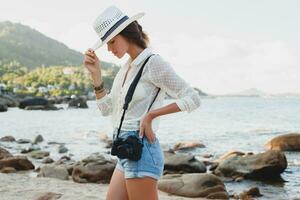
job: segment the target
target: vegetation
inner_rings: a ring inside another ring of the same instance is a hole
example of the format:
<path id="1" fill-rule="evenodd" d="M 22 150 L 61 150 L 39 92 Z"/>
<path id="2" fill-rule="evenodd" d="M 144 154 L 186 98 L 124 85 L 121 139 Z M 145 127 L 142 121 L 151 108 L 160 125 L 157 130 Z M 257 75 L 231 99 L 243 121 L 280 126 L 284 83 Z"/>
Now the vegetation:
<path id="1" fill-rule="evenodd" d="M 76 94 L 85 94 L 93 90 L 89 76 L 84 70 L 82 66 L 83 54 L 68 48 L 67 46 L 46 36 L 39 32 L 27 26 L 21 24 L 8 22 L 0 22 L 0 84 L 5 84 L 7 90 L 21 96 L 25 96 L 29 95 L 36 96 L 45 96 L 43 95 L 58 96 Z M 114 78 L 120 67 L 111 63 L 101 62 L 103 73 L 103 77 L 106 88 L 110 89 Z"/>
<path id="2" fill-rule="evenodd" d="M 9 65 L 4 65 L 0 66 L 0 83 L 4 83 L 6 86 L 8 91 L 13 92 L 20 96 L 32 95 L 35 96 L 43 96 L 47 95 L 52 96 L 61 96 L 66 95 L 77 94 L 81 95 L 86 94 L 90 91 L 93 91 L 93 88 L 91 84 L 90 76 L 85 71 L 83 67 L 67 67 L 61 66 L 43 67 L 37 68 L 34 70 L 30 71 L 25 67 L 18 67 L 12 63 Z M 112 85 L 113 80 L 117 72 L 118 68 L 111 68 L 105 71 L 104 81 L 106 86 L 106 88 L 110 89 Z"/>

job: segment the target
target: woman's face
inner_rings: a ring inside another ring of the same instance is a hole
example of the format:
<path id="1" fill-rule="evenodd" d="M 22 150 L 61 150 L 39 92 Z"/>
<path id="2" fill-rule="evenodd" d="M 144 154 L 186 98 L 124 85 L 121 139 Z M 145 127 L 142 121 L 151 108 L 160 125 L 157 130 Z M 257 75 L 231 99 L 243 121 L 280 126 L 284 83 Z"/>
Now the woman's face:
<path id="1" fill-rule="evenodd" d="M 121 35 L 117 35 L 111 39 L 107 44 L 108 51 L 111 51 L 116 57 L 121 58 L 123 57 L 128 50 L 129 46 L 129 44 L 127 40 Z"/>

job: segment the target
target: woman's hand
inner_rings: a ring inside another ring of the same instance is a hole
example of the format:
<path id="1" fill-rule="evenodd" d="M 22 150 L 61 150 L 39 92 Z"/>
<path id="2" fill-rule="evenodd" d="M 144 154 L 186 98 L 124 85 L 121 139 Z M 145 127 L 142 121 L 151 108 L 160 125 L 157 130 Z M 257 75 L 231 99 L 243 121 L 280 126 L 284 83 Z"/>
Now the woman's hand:
<path id="1" fill-rule="evenodd" d="M 155 141 L 155 134 L 153 133 L 152 126 L 152 122 L 153 118 L 148 112 L 147 115 L 141 120 L 140 127 L 140 131 L 139 133 L 140 137 L 146 136 L 148 141 L 150 142 L 148 143 L 154 143 Z"/>
<path id="2" fill-rule="evenodd" d="M 101 74 L 100 62 L 97 56 L 94 51 L 95 50 L 89 49 L 85 52 L 84 60 L 83 63 L 85 67 L 90 72 L 92 76 L 96 76 Z"/>

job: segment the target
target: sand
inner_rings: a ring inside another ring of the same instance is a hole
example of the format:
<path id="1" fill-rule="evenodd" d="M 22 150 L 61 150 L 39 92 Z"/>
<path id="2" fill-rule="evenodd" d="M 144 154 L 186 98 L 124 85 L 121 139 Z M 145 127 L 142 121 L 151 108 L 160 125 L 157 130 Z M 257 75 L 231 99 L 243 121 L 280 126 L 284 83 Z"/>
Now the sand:
<path id="1" fill-rule="evenodd" d="M 71 180 L 68 181 L 51 178 L 39 177 L 31 177 L 27 174 L 22 174 L 16 173 L 6 174 L 0 173 L 0 200 L 36 200 L 42 195 L 50 192 L 58 194 L 61 194 L 59 200 L 105 200 L 106 193 L 108 188 L 108 184 L 100 184 L 90 183 L 84 184 L 76 183 Z M 187 198 L 175 196 L 171 196 L 163 192 L 159 191 L 159 200 L 196 200 L 193 198 Z M 195 198 L 200 199 L 202 198 Z"/>

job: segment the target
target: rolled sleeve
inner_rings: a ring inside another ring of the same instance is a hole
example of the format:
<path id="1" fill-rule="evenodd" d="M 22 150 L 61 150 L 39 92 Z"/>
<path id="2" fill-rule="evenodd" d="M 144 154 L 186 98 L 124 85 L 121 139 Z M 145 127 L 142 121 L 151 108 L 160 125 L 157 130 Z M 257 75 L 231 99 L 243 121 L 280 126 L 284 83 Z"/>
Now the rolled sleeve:
<path id="1" fill-rule="evenodd" d="M 187 91 L 181 95 L 179 96 L 182 97 L 178 99 L 174 102 L 177 104 L 181 111 L 187 111 L 189 113 L 194 110 L 200 107 L 201 101 L 200 102 L 200 97 L 196 91 L 193 88 L 189 87 Z"/>

